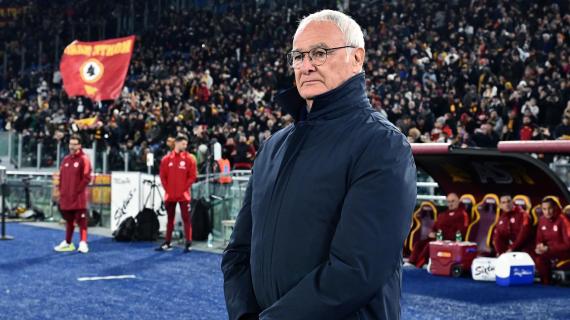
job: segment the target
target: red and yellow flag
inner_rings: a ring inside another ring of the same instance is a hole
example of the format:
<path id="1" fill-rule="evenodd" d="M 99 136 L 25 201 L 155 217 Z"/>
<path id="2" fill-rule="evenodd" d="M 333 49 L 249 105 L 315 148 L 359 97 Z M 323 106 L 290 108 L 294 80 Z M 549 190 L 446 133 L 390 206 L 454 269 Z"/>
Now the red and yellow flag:
<path id="1" fill-rule="evenodd" d="M 111 39 L 102 41 L 92 42 L 83 42 L 75 40 L 65 48 L 60 65 L 60 70 L 62 77 L 65 91 L 70 96 L 86 96 L 96 101 L 107 100 L 114 100 L 120 95 L 128 69 L 133 50 L 134 44 L 135 36 Z"/>

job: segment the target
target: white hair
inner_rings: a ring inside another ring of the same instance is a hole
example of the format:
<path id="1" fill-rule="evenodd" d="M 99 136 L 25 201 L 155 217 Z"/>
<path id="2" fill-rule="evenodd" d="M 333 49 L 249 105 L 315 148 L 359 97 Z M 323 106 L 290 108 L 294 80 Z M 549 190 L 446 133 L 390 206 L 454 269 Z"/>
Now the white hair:
<path id="1" fill-rule="evenodd" d="M 300 33 L 312 22 L 332 22 L 337 26 L 344 36 L 345 44 L 351 46 L 364 49 L 365 45 L 364 36 L 361 28 L 358 23 L 349 16 L 341 12 L 327 9 L 325 10 L 321 10 L 303 18 L 300 22 L 295 33 L 293 41 L 295 40 Z"/>

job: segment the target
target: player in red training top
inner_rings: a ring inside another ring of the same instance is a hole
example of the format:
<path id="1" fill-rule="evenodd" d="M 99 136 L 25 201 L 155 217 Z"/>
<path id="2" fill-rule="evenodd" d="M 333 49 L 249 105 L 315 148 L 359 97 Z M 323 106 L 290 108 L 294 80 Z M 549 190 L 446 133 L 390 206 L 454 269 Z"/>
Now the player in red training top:
<path id="1" fill-rule="evenodd" d="M 87 253 L 89 250 L 87 243 L 87 226 L 88 222 L 87 205 L 87 187 L 91 180 L 91 164 L 86 154 L 82 151 L 81 138 L 77 135 L 71 135 L 69 142 L 69 149 L 70 153 L 64 158 L 60 168 L 60 176 L 59 191 L 60 195 L 59 208 L 63 217 L 66 222 L 66 236 L 64 241 L 53 249 L 58 252 L 65 252 L 74 251 L 75 247 L 72 242 L 72 238 L 74 230 L 74 222 L 80 227 L 80 242 L 77 250 L 82 253 Z"/>
<path id="2" fill-rule="evenodd" d="M 172 250 L 171 242 L 174 225 L 176 205 L 179 203 L 184 226 L 185 244 L 184 252 L 190 252 L 192 243 L 192 230 L 189 206 L 191 199 L 191 185 L 196 180 L 197 174 L 197 167 L 195 157 L 185 151 L 188 144 L 188 138 L 184 135 L 178 135 L 175 140 L 174 150 L 172 151 L 163 158 L 160 165 L 160 177 L 165 193 L 165 205 L 168 217 L 165 237 L 165 241 L 156 251 L 168 251 Z"/>

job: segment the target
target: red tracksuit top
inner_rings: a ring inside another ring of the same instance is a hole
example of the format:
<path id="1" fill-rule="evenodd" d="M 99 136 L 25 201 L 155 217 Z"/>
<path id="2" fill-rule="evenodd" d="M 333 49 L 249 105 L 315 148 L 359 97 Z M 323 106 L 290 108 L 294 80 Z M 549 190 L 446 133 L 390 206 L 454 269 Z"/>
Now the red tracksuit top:
<path id="1" fill-rule="evenodd" d="M 170 202 L 191 201 L 191 192 L 190 187 L 197 177 L 197 167 L 195 158 L 187 152 L 177 153 L 173 150 L 162 159 L 160 166 L 160 177 L 163 187 L 165 190 L 165 202 Z"/>
<path id="2" fill-rule="evenodd" d="M 529 214 L 519 207 L 515 206 L 511 212 L 506 212 L 502 211 L 493 233 L 493 243 L 497 252 L 502 254 L 509 249 L 513 251 L 531 251 L 532 241 L 532 225 Z"/>
<path id="3" fill-rule="evenodd" d="M 555 256 L 563 254 L 570 255 L 570 220 L 557 210 L 551 220 L 543 216 L 539 220 L 537 230 L 536 244 L 544 243 L 548 248 L 548 253 Z"/>
<path id="4" fill-rule="evenodd" d="M 436 232 L 440 229 L 442 230 L 444 240 L 455 240 L 457 230 L 461 232 L 463 239 L 465 239 L 465 235 L 469 224 L 469 217 L 464 208 L 461 206 L 454 210 L 448 210 L 443 212 L 438 215 L 437 220 L 433 226 L 431 231 Z"/>
<path id="5" fill-rule="evenodd" d="M 87 208 L 88 191 L 87 187 L 91 180 L 91 165 L 87 155 L 81 150 L 76 153 L 77 154 L 68 155 L 64 158 L 60 168 L 60 181 L 59 185 L 60 197 L 60 201 L 59 205 L 61 210 L 83 210 Z"/>

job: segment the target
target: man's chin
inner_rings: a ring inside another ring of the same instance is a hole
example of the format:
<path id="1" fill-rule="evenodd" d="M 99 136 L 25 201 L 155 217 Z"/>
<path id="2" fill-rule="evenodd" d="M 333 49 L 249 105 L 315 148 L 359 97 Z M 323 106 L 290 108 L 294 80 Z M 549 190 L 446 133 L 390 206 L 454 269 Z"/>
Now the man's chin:
<path id="1" fill-rule="evenodd" d="M 317 96 L 322 94 L 326 92 L 326 89 L 322 89 L 318 90 L 303 90 L 299 92 L 300 96 L 304 99 L 307 100 L 311 100 L 315 98 Z"/>

